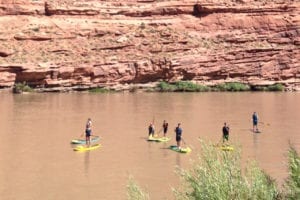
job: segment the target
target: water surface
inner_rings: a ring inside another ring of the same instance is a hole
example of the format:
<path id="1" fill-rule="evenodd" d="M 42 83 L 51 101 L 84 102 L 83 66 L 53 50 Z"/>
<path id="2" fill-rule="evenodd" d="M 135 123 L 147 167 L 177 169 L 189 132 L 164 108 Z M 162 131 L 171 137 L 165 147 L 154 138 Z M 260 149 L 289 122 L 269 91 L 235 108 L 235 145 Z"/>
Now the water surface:
<path id="1" fill-rule="evenodd" d="M 0 92 L 0 193 L 1 199 L 7 200 L 20 199 L 25 200 L 40 199 L 47 200 L 84 199 L 104 199 L 119 200 L 126 199 L 126 186 L 129 175 L 133 176 L 137 182 L 151 194 L 151 199 L 173 199 L 171 187 L 176 187 L 179 182 L 178 177 L 175 173 L 175 166 L 190 168 L 190 160 L 195 158 L 200 146 L 198 138 L 218 142 L 221 137 L 221 129 L 224 122 L 228 122 L 231 129 L 230 140 L 241 144 L 243 153 L 243 160 L 252 159 L 257 159 L 260 166 L 281 183 L 287 176 L 286 155 L 289 141 L 300 151 L 299 121 L 300 117 L 300 93 L 247 93 L 128 93 L 106 94 L 73 93 L 65 94 L 35 94 L 15 95 L 5 92 Z M 88 117 L 92 118 L 94 134 L 101 136 L 101 148 L 87 153 L 73 152 L 70 140 L 79 137 L 84 131 L 85 123 Z M 173 139 L 168 143 L 152 143 L 146 142 L 148 124 L 154 120 L 157 131 L 161 128 L 163 119 L 168 120 L 170 127 L 169 134 Z M 182 125 L 185 142 L 194 149 L 190 155 L 179 154 L 167 149 L 169 145 L 174 144 L 174 128 L 179 121 Z M 254 111 L 258 112 L 259 119 L 266 124 L 259 124 L 262 134 L 255 134 L 251 132 L 251 116 Z"/>

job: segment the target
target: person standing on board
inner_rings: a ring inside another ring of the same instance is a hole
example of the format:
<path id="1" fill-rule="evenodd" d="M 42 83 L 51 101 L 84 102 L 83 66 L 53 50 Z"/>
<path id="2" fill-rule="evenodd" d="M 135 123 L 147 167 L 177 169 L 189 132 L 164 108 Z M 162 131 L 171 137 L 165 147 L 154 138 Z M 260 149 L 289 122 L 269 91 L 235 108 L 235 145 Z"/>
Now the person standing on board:
<path id="1" fill-rule="evenodd" d="M 181 145 L 182 135 L 182 130 L 181 125 L 179 122 L 178 125 L 175 129 L 176 137 L 177 146 L 180 150 L 181 149 Z"/>
<path id="2" fill-rule="evenodd" d="M 88 118 L 86 125 L 85 133 L 86 139 L 86 145 L 90 145 L 91 141 L 91 139 L 92 129 L 91 131 L 92 122 L 90 118 Z"/>
<path id="3" fill-rule="evenodd" d="M 252 116 L 253 128 L 253 132 L 259 132 L 258 127 L 258 116 L 256 112 L 254 112 Z"/>
<path id="4" fill-rule="evenodd" d="M 226 122 L 225 121 L 223 128 L 222 127 L 223 137 L 223 143 L 226 141 L 224 140 L 228 141 L 229 139 L 229 131 L 230 129 Z"/>
<path id="5" fill-rule="evenodd" d="M 168 129 L 168 124 L 165 119 L 163 122 L 162 128 L 163 128 L 164 137 L 166 137 L 166 136 Z"/>
<path id="6" fill-rule="evenodd" d="M 152 124 L 151 122 L 148 128 L 149 135 L 147 136 L 151 137 L 154 137 L 155 130 L 153 122 Z"/>

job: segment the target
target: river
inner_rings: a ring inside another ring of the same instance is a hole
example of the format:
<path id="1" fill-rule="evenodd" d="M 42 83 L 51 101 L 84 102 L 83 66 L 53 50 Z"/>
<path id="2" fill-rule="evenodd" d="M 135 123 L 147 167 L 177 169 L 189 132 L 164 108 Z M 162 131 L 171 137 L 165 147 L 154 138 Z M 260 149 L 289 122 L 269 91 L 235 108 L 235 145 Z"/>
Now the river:
<path id="1" fill-rule="evenodd" d="M 7 92 L 0 92 L 0 197 L 4 200 L 26 200 L 41 199 L 45 200 L 86 199 L 92 199 L 120 200 L 126 199 L 126 187 L 129 176 L 133 176 L 140 186 L 146 189 L 150 194 L 151 199 L 173 199 L 171 188 L 179 185 L 179 179 L 175 172 L 176 166 L 188 169 L 191 165 L 190 160 L 195 159 L 200 148 L 199 138 L 217 143 L 220 139 L 222 125 L 226 121 L 231 129 L 230 140 L 242 146 L 243 160 L 256 159 L 261 167 L 281 184 L 287 176 L 287 153 L 289 141 L 300 151 L 300 138 L 299 134 L 300 126 L 300 93 L 245 92 L 241 93 L 214 92 L 208 93 L 114 93 L 102 94 L 80 93 L 58 93 L 14 95 Z M 93 134 L 101 136 L 102 148 L 88 152 L 74 152 L 70 143 L 72 139 L 79 137 L 84 131 L 86 120 L 90 117 L 93 123 Z M 173 139 L 167 143 L 151 143 L 146 141 L 148 125 L 153 119 L 158 132 L 164 119 L 169 122 L 169 135 Z M 190 154 L 179 154 L 166 148 L 171 144 L 175 144 L 173 130 L 179 121 L 182 125 L 184 138 L 186 143 L 194 149 Z M 258 113 L 260 120 L 263 124 L 259 124 L 262 133 L 256 134 L 251 132 L 252 125 L 251 116 L 254 111 Z"/>

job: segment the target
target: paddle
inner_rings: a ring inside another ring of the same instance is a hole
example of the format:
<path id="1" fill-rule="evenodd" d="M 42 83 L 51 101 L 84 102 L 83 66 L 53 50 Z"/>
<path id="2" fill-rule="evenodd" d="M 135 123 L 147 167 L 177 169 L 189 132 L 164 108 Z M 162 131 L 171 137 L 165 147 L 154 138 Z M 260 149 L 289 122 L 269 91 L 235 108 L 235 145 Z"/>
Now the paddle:
<path id="1" fill-rule="evenodd" d="M 261 124 L 269 126 L 271 125 L 268 123 L 262 122 L 258 122 Z"/>
<path id="2" fill-rule="evenodd" d="M 181 139 L 183 142 L 186 148 L 187 146 L 188 148 L 187 144 L 183 138 L 181 136 Z"/>

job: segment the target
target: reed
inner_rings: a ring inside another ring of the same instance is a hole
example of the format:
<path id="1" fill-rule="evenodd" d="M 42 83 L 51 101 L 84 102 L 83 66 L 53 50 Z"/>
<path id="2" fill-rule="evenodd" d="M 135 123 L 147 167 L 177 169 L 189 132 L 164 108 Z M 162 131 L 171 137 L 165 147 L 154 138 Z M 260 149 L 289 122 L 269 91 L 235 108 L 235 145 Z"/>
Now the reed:
<path id="1" fill-rule="evenodd" d="M 181 188 L 173 190 L 178 200 L 189 199 L 210 199 L 214 200 L 225 199 L 257 199 L 272 200 L 280 198 L 280 194 L 274 180 L 269 177 L 266 173 L 259 168 L 255 162 L 248 164 L 245 170 L 242 170 L 240 154 L 239 150 L 227 152 L 214 147 L 210 144 L 206 144 L 202 143 L 202 151 L 198 158 L 198 159 L 190 170 L 179 170 L 179 174 L 183 180 Z"/>
<path id="2" fill-rule="evenodd" d="M 140 187 L 135 181 L 132 177 L 130 177 L 127 185 L 127 199 L 130 200 L 147 200 L 151 199 L 149 198 L 149 194 L 142 189 Z"/>
<path id="3" fill-rule="evenodd" d="M 201 142 L 202 151 L 193 163 L 191 169 L 186 170 L 179 168 L 178 167 L 177 172 L 181 179 L 180 187 L 173 189 L 176 200 L 230 200 L 261 200 L 259 199 L 268 200 L 296 200 L 300 199 L 300 157 L 296 150 L 290 146 L 288 156 L 289 176 L 281 192 L 275 181 L 261 169 L 255 161 L 249 161 L 244 168 L 242 168 L 241 161 L 241 150 L 237 146 L 234 151 L 223 151 L 216 147 L 210 143 Z M 131 178 L 127 187 L 128 200 L 139 200 L 150 199 L 149 194 L 144 192 Z"/>
<path id="4" fill-rule="evenodd" d="M 285 188 L 286 199 L 292 200 L 296 200 L 300 199 L 300 157 L 296 150 L 290 145 L 290 148 L 288 154 L 288 161 L 289 175 L 286 181 Z"/>

